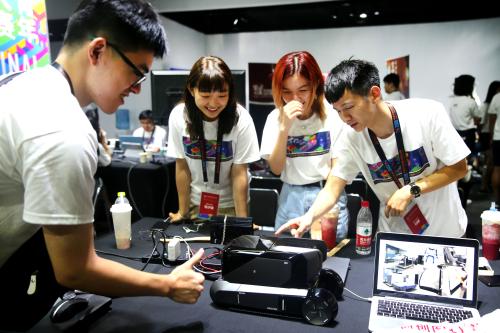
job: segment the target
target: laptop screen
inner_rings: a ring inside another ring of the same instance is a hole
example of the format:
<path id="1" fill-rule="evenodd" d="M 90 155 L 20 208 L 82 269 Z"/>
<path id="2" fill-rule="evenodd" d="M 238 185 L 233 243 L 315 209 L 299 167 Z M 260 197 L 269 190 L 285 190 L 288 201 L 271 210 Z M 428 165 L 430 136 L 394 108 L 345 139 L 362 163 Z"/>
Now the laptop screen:
<path id="1" fill-rule="evenodd" d="M 378 233 L 376 243 L 375 271 L 373 295 L 378 295 L 398 297 L 452 304 L 459 304 L 475 308 L 477 304 L 477 282 L 478 250 L 479 244 L 477 240 L 460 238 L 451 238 L 389 233 Z"/>

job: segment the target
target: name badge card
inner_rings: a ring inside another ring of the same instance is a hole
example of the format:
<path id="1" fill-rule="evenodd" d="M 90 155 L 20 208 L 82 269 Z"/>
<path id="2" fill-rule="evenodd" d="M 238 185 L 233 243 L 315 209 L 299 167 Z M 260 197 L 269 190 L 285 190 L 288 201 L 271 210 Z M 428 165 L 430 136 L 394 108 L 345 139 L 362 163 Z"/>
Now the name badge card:
<path id="1" fill-rule="evenodd" d="M 218 211 L 219 200 L 220 196 L 218 194 L 206 192 L 202 192 L 201 195 L 200 203 L 199 208 L 199 217 L 203 219 L 207 219 L 213 216 L 217 215 Z"/>
<path id="2" fill-rule="evenodd" d="M 429 224 L 421 211 L 416 203 L 408 210 L 408 212 L 404 216 L 404 220 L 413 234 L 421 234 L 428 228 Z"/>

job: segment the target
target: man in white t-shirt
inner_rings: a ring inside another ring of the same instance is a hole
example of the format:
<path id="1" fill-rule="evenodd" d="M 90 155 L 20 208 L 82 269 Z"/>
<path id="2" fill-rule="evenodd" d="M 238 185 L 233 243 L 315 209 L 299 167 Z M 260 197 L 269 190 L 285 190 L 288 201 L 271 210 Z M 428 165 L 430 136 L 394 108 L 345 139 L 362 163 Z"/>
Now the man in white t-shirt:
<path id="1" fill-rule="evenodd" d="M 359 60 L 345 60 L 331 70 L 327 80 L 326 97 L 339 112 L 341 117 L 351 128 L 344 132 L 336 150 L 337 162 L 333 168 L 325 186 L 308 212 L 303 216 L 288 222 L 279 229 L 277 234 L 290 229 L 298 238 L 307 230 L 313 221 L 330 209 L 337 200 L 345 185 L 351 182 L 360 171 L 382 204 L 378 224 L 379 231 L 387 231 L 456 237 L 463 236 L 467 223 L 467 217 L 459 199 L 456 181 L 464 176 L 467 170 L 466 157 L 470 152 L 451 124 L 442 103 L 421 99 L 412 99 L 388 103 L 382 100 L 378 70 L 372 63 Z M 411 208 L 412 215 L 405 216 L 413 223 L 407 224 L 403 218 Z M 379 154 L 376 149 L 377 144 L 381 149 Z M 391 104 L 396 111 L 391 112 Z M 398 136 L 402 141 L 397 143 Z"/>
<path id="2" fill-rule="evenodd" d="M 391 74 L 386 75 L 383 80 L 384 84 L 384 89 L 386 93 L 385 101 L 386 100 L 388 101 L 393 100 L 402 100 L 406 98 L 401 92 L 399 89 L 400 83 L 400 78 L 398 74 L 394 73 L 389 73 Z"/>
<path id="3" fill-rule="evenodd" d="M 165 33 L 158 15 L 148 2 L 140 0 L 96 0 L 82 2 L 69 19 L 62 48 L 53 65 L 31 70 L 15 76 L 11 75 L 0 83 L 0 291 L 3 306 L 0 318 L 0 331 L 26 331 L 47 313 L 58 297 L 61 287 L 110 296 L 130 296 L 149 295 L 169 297 L 178 302 L 195 303 L 203 289 L 204 276 L 194 272 L 191 266 L 201 258 L 203 251 L 199 252 L 187 263 L 173 270 L 171 274 L 155 274 L 139 271 L 97 255 L 94 246 L 92 193 L 94 189 L 94 176 L 97 166 L 97 136 L 81 108 L 93 102 L 105 113 L 112 114 L 130 93 L 138 94 L 155 57 L 162 57 L 166 51 Z"/>
<path id="4" fill-rule="evenodd" d="M 166 138 L 167 134 L 166 130 L 159 126 L 154 123 L 153 115 L 151 110 L 143 110 L 139 115 L 139 119 L 141 127 L 136 129 L 133 133 L 133 136 L 142 137 L 143 147 L 146 151 L 159 152 L 161 148 L 165 146 Z"/>
<path id="5" fill-rule="evenodd" d="M 500 93 L 497 93 L 492 99 L 488 109 L 490 133 L 492 133 L 492 143 L 493 167 L 492 182 L 493 188 L 495 195 L 496 204 L 500 206 Z"/>

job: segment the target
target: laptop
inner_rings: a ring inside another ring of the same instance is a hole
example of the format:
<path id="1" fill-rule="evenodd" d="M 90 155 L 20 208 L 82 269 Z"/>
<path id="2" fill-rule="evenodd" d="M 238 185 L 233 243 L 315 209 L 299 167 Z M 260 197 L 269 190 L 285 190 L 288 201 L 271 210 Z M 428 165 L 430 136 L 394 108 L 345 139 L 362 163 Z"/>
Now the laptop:
<path id="1" fill-rule="evenodd" d="M 143 138 L 130 135 L 119 135 L 119 139 L 122 150 L 124 151 L 123 156 L 128 159 L 135 160 L 140 160 L 140 154 L 144 151 L 142 143 L 143 143 Z"/>
<path id="2" fill-rule="evenodd" d="M 479 242 L 474 239 L 440 237 L 380 232 L 376 237 L 374 281 L 369 324 L 369 331 L 374 332 L 380 332 L 410 324 L 429 324 L 443 322 L 456 322 L 466 319 L 480 317 L 477 307 L 477 283 Z"/>

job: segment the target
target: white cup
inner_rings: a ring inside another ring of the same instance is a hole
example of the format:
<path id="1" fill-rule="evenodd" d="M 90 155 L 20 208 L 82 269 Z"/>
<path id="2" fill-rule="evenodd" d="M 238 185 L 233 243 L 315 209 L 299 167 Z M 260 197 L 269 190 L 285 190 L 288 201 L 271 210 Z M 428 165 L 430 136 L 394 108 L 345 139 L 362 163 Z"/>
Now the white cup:
<path id="1" fill-rule="evenodd" d="M 132 207 L 128 204 L 116 204 L 111 206 L 110 210 L 112 214 L 114 230 L 117 248 L 120 249 L 126 249 L 130 248 L 131 242 L 131 213 Z"/>
<path id="2" fill-rule="evenodd" d="M 140 160 L 139 158 L 140 163 L 147 163 L 148 161 L 148 153 L 146 152 L 141 152 L 140 155 Z"/>

